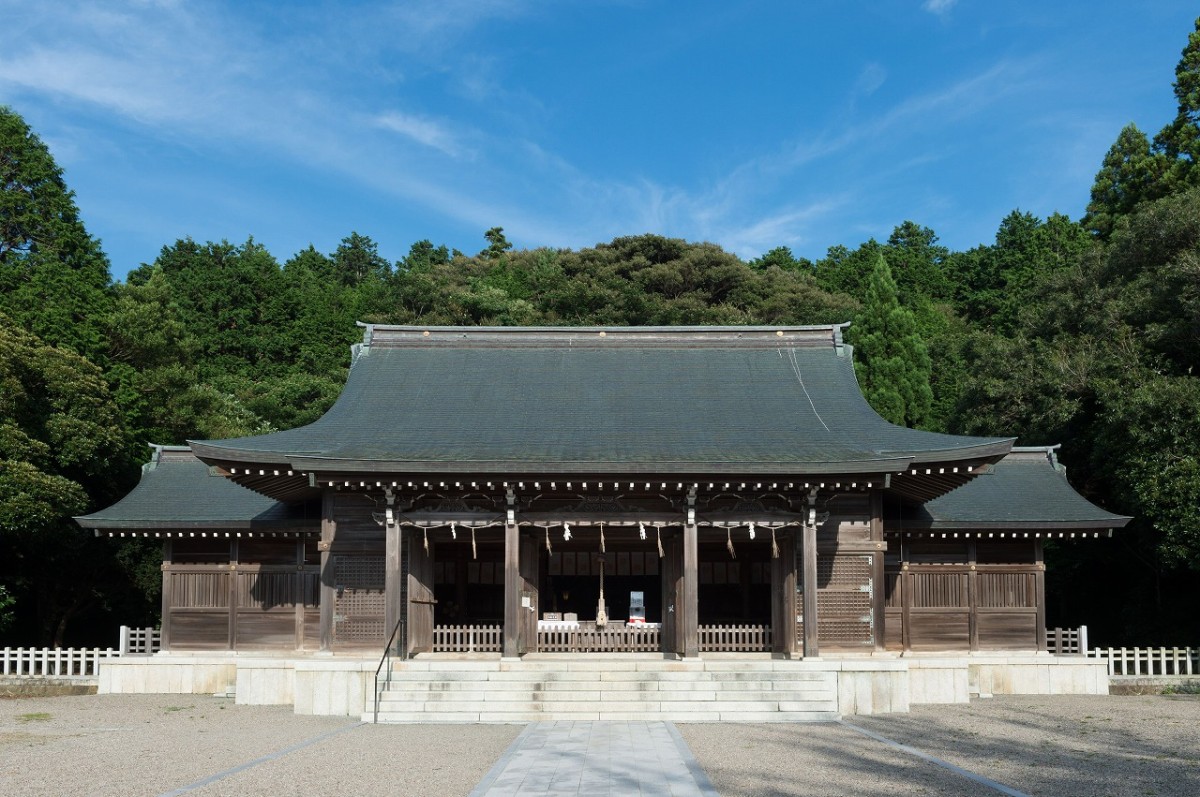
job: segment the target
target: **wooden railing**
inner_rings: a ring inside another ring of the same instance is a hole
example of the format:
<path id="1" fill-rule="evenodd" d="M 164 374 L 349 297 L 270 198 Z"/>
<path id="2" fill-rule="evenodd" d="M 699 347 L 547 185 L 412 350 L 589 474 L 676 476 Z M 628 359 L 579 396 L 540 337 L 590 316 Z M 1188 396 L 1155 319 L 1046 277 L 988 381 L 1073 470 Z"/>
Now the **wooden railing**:
<path id="1" fill-rule="evenodd" d="M 1088 637 L 1087 626 L 1083 625 L 1078 628 L 1071 629 L 1055 628 L 1046 630 L 1046 648 L 1049 653 L 1056 655 L 1088 655 Z"/>
<path id="2" fill-rule="evenodd" d="M 596 628 L 590 623 L 586 623 L 577 628 L 538 629 L 538 651 L 543 652 L 659 652 L 661 648 L 660 628 L 656 627 L 610 625 L 603 628 Z"/>
<path id="3" fill-rule="evenodd" d="M 1108 672 L 1110 676 L 1185 676 L 1200 675 L 1200 648 L 1162 648 L 1099 648 L 1088 651 L 1086 655 L 1099 659 L 1106 659 L 1108 663 Z"/>
<path id="4" fill-rule="evenodd" d="M 24 677 L 58 677 L 62 678 L 95 677 L 98 672 L 99 663 L 103 660 L 120 656 L 120 652 L 111 648 L 102 649 L 46 648 L 5 648 L 0 651 L 0 675 Z"/>
<path id="5" fill-rule="evenodd" d="M 700 652 L 770 652 L 772 648 L 772 634 L 770 626 L 762 625 L 701 625 L 698 630 Z"/>
<path id="6" fill-rule="evenodd" d="M 502 648 L 502 625 L 452 625 L 450 626 L 435 626 L 433 633 L 433 652 L 440 653 L 500 652 Z"/>

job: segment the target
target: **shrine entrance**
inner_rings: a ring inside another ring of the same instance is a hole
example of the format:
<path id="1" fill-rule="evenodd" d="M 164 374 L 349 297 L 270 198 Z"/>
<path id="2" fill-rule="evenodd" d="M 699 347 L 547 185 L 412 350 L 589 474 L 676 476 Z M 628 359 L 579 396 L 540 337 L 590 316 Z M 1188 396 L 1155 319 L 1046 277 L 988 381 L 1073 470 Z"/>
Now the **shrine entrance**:
<path id="1" fill-rule="evenodd" d="M 654 537 L 642 540 L 637 529 L 608 529 L 603 551 L 599 550 L 598 535 L 592 528 L 566 542 L 560 538 L 541 551 L 538 588 L 537 647 L 538 652 L 664 652 L 663 620 L 664 616 L 663 563 Z"/>

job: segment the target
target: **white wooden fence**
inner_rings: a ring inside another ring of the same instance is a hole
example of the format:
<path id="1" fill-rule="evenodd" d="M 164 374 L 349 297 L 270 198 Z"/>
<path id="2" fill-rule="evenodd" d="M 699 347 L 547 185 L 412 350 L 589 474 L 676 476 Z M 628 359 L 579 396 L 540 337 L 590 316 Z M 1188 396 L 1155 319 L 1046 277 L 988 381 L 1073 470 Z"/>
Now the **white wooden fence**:
<path id="1" fill-rule="evenodd" d="M 0 648 L 0 675 L 19 677 L 64 678 L 93 678 L 97 676 L 99 664 L 102 660 L 129 655 L 149 655 L 158 651 L 161 646 L 161 631 L 151 628 L 132 628 L 123 625 L 120 629 L 118 649 L 108 648 Z"/>
<path id="2" fill-rule="evenodd" d="M 150 655 L 157 652 L 161 649 L 161 630 L 153 628 L 133 628 L 126 626 L 120 626 L 119 649 L 121 655 Z"/>
<path id="3" fill-rule="evenodd" d="M 111 648 L 102 649 L 46 648 L 5 648 L 0 651 L 0 674 L 6 676 L 29 677 L 55 677 L 64 678 L 93 677 L 97 676 L 100 660 L 121 656 L 120 652 Z"/>
<path id="4" fill-rule="evenodd" d="M 1200 675 L 1200 648 L 1100 648 L 1087 651 L 1089 657 L 1107 660 L 1109 676 L 1141 676 L 1145 677 L 1166 676 L 1187 676 Z"/>
<path id="5" fill-rule="evenodd" d="M 1089 649 L 1088 644 L 1088 627 L 1084 625 L 1077 628 L 1055 628 L 1046 630 L 1046 648 L 1049 653 L 1057 655 L 1087 655 Z"/>

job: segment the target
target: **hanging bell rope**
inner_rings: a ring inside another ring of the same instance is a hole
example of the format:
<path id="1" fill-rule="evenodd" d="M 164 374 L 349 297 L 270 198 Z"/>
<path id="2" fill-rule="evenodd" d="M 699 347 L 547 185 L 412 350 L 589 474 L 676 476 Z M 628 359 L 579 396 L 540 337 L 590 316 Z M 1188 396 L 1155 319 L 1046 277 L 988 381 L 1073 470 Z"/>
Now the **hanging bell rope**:
<path id="1" fill-rule="evenodd" d="M 450 530 L 452 537 L 452 539 L 457 540 L 457 535 L 456 522 L 452 521 L 450 525 Z"/>
<path id="2" fill-rule="evenodd" d="M 471 535 L 472 557 L 473 559 L 477 559 L 477 553 L 475 532 L 475 528 L 471 526 Z"/>
<path id="3" fill-rule="evenodd" d="M 605 553 L 606 551 L 604 529 L 604 525 L 602 521 L 600 524 L 600 552 Z"/>
<path id="4" fill-rule="evenodd" d="M 424 527 L 423 531 L 424 533 L 424 551 L 427 555 L 429 552 L 428 527 Z"/>
<path id="5" fill-rule="evenodd" d="M 545 527 L 545 546 L 548 554 L 552 554 L 553 552 L 549 532 L 549 527 Z"/>
<path id="6" fill-rule="evenodd" d="M 656 526 L 657 538 L 657 545 L 658 555 L 661 560 L 665 555 L 661 536 L 662 526 Z"/>
<path id="7" fill-rule="evenodd" d="M 771 530 L 771 548 L 772 558 L 776 559 L 780 558 L 780 553 L 776 538 L 776 529 L 772 525 Z"/>
<path id="8" fill-rule="evenodd" d="M 736 559 L 736 553 L 732 542 L 731 533 L 731 527 L 727 527 L 727 548 L 729 552 L 732 559 Z"/>
<path id="9" fill-rule="evenodd" d="M 750 522 L 748 529 L 749 539 L 753 541 L 756 536 L 756 527 L 754 522 Z"/>

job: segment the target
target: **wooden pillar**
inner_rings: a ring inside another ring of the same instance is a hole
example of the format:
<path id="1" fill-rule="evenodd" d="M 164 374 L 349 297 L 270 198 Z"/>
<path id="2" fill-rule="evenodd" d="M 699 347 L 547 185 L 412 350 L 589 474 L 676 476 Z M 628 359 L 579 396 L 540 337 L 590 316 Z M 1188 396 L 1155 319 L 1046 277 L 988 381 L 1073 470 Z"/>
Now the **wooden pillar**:
<path id="1" fill-rule="evenodd" d="M 886 590 L 885 557 L 886 547 L 883 518 L 883 492 L 875 489 L 871 494 L 871 537 L 875 548 L 872 560 L 872 619 L 874 650 L 879 651 L 884 650 L 886 637 L 886 619 L 885 596 Z"/>
<path id="2" fill-rule="evenodd" d="M 407 628 L 403 629 L 407 636 L 405 649 L 410 655 L 421 652 L 432 652 L 433 645 L 434 587 L 434 574 L 432 548 L 426 552 L 422 534 L 418 537 L 419 532 L 414 530 L 404 542 L 407 550 L 408 569 L 406 591 Z"/>
<path id="3" fill-rule="evenodd" d="M 1043 543 L 1041 539 L 1035 539 L 1035 565 L 1036 569 L 1035 580 L 1036 622 L 1037 650 L 1042 651 L 1047 651 L 1046 628 L 1045 580 L 1045 568 Z"/>
<path id="4" fill-rule="evenodd" d="M 519 656 L 522 580 L 519 567 L 520 561 L 519 528 L 515 521 L 505 525 L 504 592 L 504 615 L 502 656 L 508 658 Z"/>
<path id="5" fill-rule="evenodd" d="M 227 636 L 227 650 L 236 650 L 237 630 L 238 596 L 238 547 L 236 538 L 229 541 L 229 553 L 230 563 L 226 573 L 228 615 Z"/>
<path id="6" fill-rule="evenodd" d="M 792 531 L 775 531 L 780 556 L 771 560 L 772 618 L 773 651 L 791 657 L 796 651 L 796 627 L 797 623 L 796 600 L 796 563 L 794 536 Z"/>
<path id="7" fill-rule="evenodd" d="M 304 589 L 307 577 L 303 536 L 297 536 L 294 545 L 296 571 L 290 578 L 292 585 L 292 595 L 295 596 L 294 611 L 295 632 L 294 645 L 296 650 L 301 650 L 305 648 L 305 642 L 304 635 L 305 601 L 303 597 L 306 593 Z"/>
<path id="8" fill-rule="evenodd" d="M 682 598 L 682 588 L 680 577 L 682 562 L 681 542 L 678 536 L 672 532 L 670 536 L 663 540 L 664 556 L 660 561 L 660 575 L 662 582 L 662 632 L 660 637 L 663 653 L 682 653 L 682 648 L 679 630 L 679 608 Z"/>
<path id="9" fill-rule="evenodd" d="M 534 652 L 538 651 L 537 638 L 537 622 L 539 615 L 540 548 L 537 540 L 528 536 L 520 540 L 520 568 L 522 591 L 521 600 L 518 647 L 520 653 Z"/>
<path id="10" fill-rule="evenodd" d="M 676 608 L 681 612 L 678 619 L 682 641 L 681 650 L 683 657 L 695 657 L 699 656 L 698 637 L 698 529 L 695 522 L 684 524 L 683 543 L 683 587 L 682 606 Z"/>
<path id="11" fill-rule="evenodd" d="M 978 607 L 978 583 L 976 563 L 976 543 L 968 540 L 968 564 L 966 576 L 966 586 L 969 640 L 969 650 L 976 652 L 979 648 Z"/>
<path id="12" fill-rule="evenodd" d="M 404 589 L 402 570 L 403 537 L 404 531 L 396 524 L 390 522 L 385 525 L 385 554 L 384 639 L 385 643 L 391 637 L 405 610 Z M 407 651 L 405 636 L 401 629 L 393 643 L 397 650 Z"/>
<path id="13" fill-rule="evenodd" d="M 173 581 L 172 569 L 173 551 L 173 541 L 169 536 L 163 543 L 162 587 L 161 606 L 161 630 L 160 649 L 169 652 L 171 643 L 171 624 Z"/>
<path id="14" fill-rule="evenodd" d="M 803 620 L 803 655 L 806 659 L 819 657 L 817 600 L 817 558 L 816 527 L 815 523 L 805 523 L 803 527 L 802 540 Z"/>
<path id="15" fill-rule="evenodd" d="M 333 651 L 334 643 L 334 620 L 336 597 L 336 579 L 334 558 L 331 552 L 332 543 L 336 532 L 336 523 L 334 517 L 334 496 L 331 489 L 325 488 L 322 499 L 321 539 L 318 545 L 320 556 L 320 651 Z"/>

